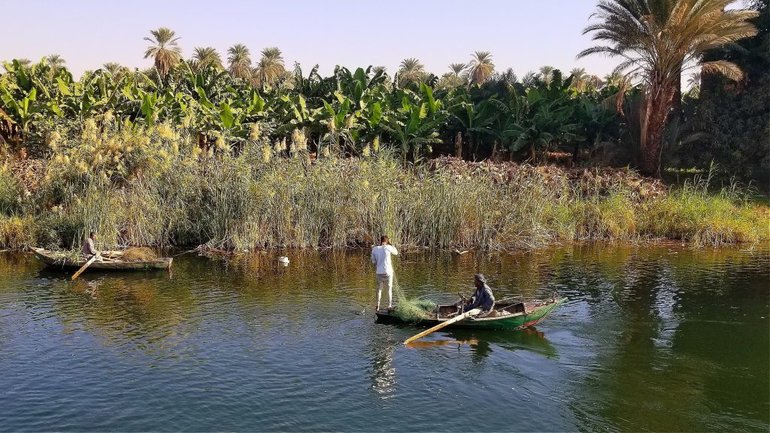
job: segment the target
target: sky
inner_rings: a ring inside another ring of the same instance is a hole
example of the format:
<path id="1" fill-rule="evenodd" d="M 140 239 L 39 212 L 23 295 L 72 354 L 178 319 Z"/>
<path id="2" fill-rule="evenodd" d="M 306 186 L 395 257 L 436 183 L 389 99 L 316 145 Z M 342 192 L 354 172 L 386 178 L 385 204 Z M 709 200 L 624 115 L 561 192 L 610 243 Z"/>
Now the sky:
<path id="1" fill-rule="evenodd" d="M 191 57 L 194 47 L 213 46 L 226 59 L 226 49 L 236 43 L 248 45 L 255 62 L 263 48 L 275 46 L 281 49 L 288 69 L 298 61 L 306 75 L 314 64 L 319 64 L 322 75 L 330 73 L 337 64 L 352 68 L 371 65 L 385 66 L 392 75 L 404 58 L 419 58 L 429 72 L 439 75 L 449 71 L 449 63 L 468 63 L 474 51 L 491 51 L 497 72 L 511 67 L 519 77 L 544 65 L 551 65 L 566 72 L 576 67 L 584 67 L 588 73 L 603 76 L 611 72 L 618 61 L 598 55 L 578 60 L 575 54 L 594 44 L 582 32 L 595 8 L 596 0 L 412 0 L 368 1 L 338 0 L 294 1 L 288 0 L 258 1 L 138 0 L 124 1 L 70 0 L 64 1 L 18 0 L 0 0 L 0 60 L 28 58 L 34 61 L 54 52 L 60 55 L 77 78 L 85 70 L 97 69 L 106 62 L 117 62 L 127 66 L 143 68 L 151 66 L 151 60 L 143 58 L 150 30 L 166 26 L 176 31 L 185 58 Z"/>

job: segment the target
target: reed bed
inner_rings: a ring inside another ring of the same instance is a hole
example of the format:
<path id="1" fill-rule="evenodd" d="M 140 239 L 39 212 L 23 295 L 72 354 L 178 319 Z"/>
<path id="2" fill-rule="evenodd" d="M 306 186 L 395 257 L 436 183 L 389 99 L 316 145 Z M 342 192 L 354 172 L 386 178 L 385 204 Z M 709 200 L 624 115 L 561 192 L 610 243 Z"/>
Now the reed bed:
<path id="1" fill-rule="evenodd" d="M 511 164 L 471 163 L 446 159 L 414 167 L 404 167 L 399 159 L 384 152 L 356 160 L 332 156 L 315 158 L 301 151 L 288 156 L 260 138 L 245 143 L 240 153 L 192 148 L 189 138 L 165 126 L 137 131 L 109 130 L 98 132 L 88 128 L 72 142 L 61 139 L 47 164 L 33 164 L 45 173 L 39 183 L 29 188 L 7 169 L 0 169 L 0 248 L 20 248 L 27 245 L 67 248 L 77 247 L 88 231 L 96 231 L 103 249 L 129 245 L 161 246 L 205 244 L 213 248 L 239 251 L 274 248 L 344 248 L 368 246 L 383 233 L 401 247 L 503 250 L 539 247 L 574 240 L 633 241 L 656 239 L 677 239 L 701 245 L 770 241 L 770 212 L 767 206 L 754 204 L 729 189 L 712 194 L 706 186 L 693 184 L 671 190 L 626 170 L 579 171 Z"/>

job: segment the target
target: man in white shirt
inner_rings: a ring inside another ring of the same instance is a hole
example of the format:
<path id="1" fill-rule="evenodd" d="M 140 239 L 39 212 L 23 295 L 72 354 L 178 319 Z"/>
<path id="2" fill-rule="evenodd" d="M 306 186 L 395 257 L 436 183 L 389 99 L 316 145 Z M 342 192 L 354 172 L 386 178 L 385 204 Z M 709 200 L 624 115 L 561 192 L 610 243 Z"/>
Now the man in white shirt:
<path id="1" fill-rule="evenodd" d="M 392 308 L 392 295 L 393 269 L 391 261 L 391 255 L 398 255 L 397 249 L 391 245 L 387 236 L 381 236 L 381 245 L 372 247 L 371 260 L 376 267 L 377 293 L 377 310 L 380 309 L 381 296 L 383 287 L 387 287 L 388 291 L 389 301 L 388 308 Z"/>

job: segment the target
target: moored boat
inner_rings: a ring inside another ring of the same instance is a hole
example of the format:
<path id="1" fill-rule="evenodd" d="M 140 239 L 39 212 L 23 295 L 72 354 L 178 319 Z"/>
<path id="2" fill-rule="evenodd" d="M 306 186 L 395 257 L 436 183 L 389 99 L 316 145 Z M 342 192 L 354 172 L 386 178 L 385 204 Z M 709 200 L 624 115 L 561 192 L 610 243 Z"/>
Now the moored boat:
<path id="1" fill-rule="evenodd" d="M 173 259 L 170 257 L 165 257 L 148 260 L 122 260 L 123 251 L 108 251 L 102 253 L 102 261 L 95 261 L 87 268 L 91 270 L 139 270 L 170 269 Z M 88 260 L 81 256 L 75 258 L 64 253 L 47 250 L 40 248 L 31 248 L 37 258 L 50 267 L 57 268 L 62 268 L 77 269 L 83 266 Z"/>
<path id="2" fill-rule="evenodd" d="M 542 321 L 545 317 L 567 299 L 555 297 L 547 300 L 534 300 L 521 302 L 511 301 L 503 301 L 496 304 L 492 313 L 485 317 L 464 320 L 453 324 L 448 327 L 457 328 L 461 327 L 483 329 L 503 329 L 516 330 L 533 326 Z M 457 305 L 439 305 L 434 311 L 426 313 L 426 317 L 416 322 L 406 322 L 401 319 L 390 310 L 382 309 L 376 312 L 378 323 L 406 323 L 418 326 L 434 326 L 456 317 L 459 311 Z"/>

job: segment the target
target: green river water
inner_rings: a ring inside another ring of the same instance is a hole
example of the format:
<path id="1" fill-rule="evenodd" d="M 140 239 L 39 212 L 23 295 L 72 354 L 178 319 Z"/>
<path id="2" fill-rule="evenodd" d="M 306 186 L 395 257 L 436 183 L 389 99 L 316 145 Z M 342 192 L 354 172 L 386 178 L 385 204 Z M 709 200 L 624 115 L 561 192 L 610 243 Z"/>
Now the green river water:
<path id="1" fill-rule="evenodd" d="M 47 270 L 30 254 L 0 253 L 0 431 L 487 431 L 768 431 L 770 419 L 770 254 L 768 249 L 694 249 L 678 246 L 578 246 L 507 255 L 422 253 L 406 252 L 396 260 L 397 282 L 408 296 L 455 302 L 458 291 L 471 292 L 474 272 L 485 272 L 498 300 L 506 296 L 545 297 L 556 291 L 569 299 L 536 328 L 524 331 L 439 331 L 412 348 L 401 343 L 419 329 L 374 322 L 375 281 L 367 251 L 336 253 L 289 253 L 290 266 L 279 267 L 274 253 L 213 260 L 187 254 L 175 259 L 172 273 L 86 273 L 73 283 L 67 273 Z"/>

